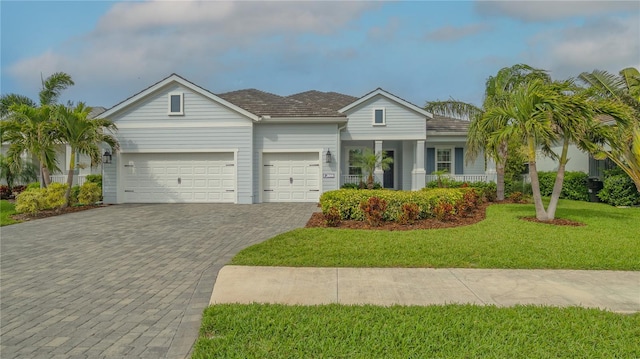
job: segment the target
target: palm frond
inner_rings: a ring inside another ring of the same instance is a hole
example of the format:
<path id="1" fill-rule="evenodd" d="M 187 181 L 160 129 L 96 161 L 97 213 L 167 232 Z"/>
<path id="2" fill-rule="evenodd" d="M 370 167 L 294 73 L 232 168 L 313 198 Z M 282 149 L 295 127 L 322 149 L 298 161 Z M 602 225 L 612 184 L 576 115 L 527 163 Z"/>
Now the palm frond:
<path id="1" fill-rule="evenodd" d="M 10 93 L 12 94 L 5 94 L 0 97 L 0 118 L 5 118 L 10 112 L 12 106 L 26 105 L 31 107 L 35 107 L 38 105 L 34 101 L 27 97 L 22 95 L 16 94 Z"/>
<path id="2" fill-rule="evenodd" d="M 475 105 L 452 99 L 445 101 L 428 101 L 424 108 L 433 114 L 465 120 L 470 120 L 482 114 L 483 110 Z"/>
<path id="3" fill-rule="evenodd" d="M 56 102 L 61 94 L 62 91 L 75 84 L 71 78 L 71 76 L 63 72 L 56 72 L 42 81 L 42 89 L 39 94 L 40 101 L 41 105 L 50 105 Z"/>
<path id="4" fill-rule="evenodd" d="M 622 97 L 624 86 L 624 79 L 616 75 L 603 70 L 595 70 L 590 73 L 586 72 L 581 73 L 578 77 L 582 82 L 596 89 L 601 96 L 612 97 L 619 99 Z"/>

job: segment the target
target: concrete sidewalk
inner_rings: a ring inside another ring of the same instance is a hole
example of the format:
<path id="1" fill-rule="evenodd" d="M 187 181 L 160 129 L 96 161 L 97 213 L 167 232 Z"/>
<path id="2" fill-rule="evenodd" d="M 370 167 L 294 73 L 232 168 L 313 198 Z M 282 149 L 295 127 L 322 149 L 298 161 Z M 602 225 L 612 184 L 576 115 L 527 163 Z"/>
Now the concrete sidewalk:
<path id="1" fill-rule="evenodd" d="M 552 270 L 463 269 L 397 268 L 300 268 L 276 267 L 225 266 L 219 272 L 211 298 L 210 304 L 229 303 L 275 303 L 313 305 L 335 303 L 350 305 L 357 304 L 392 305 L 426 305 L 456 303 L 469 303 L 483 305 L 510 306 L 521 304 L 529 304 L 559 306 L 577 306 L 599 308 L 622 313 L 640 312 L 640 272 L 618 271 Z"/>

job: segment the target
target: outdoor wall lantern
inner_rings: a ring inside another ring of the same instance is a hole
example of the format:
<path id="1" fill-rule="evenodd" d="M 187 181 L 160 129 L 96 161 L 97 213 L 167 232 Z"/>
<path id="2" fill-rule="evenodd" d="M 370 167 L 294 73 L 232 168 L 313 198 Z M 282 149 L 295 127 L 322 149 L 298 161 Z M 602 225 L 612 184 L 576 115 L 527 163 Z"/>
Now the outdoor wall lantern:
<path id="1" fill-rule="evenodd" d="M 102 157 L 102 162 L 105 164 L 110 164 L 112 161 L 112 155 L 109 150 L 105 150 L 105 151 Z"/>
<path id="2" fill-rule="evenodd" d="M 331 153 L 329 149 L 328 148 L 326 154 L 325 158 L 325 162 L 327 163 L 331 163 L 332 161 L 332 157 Z"/>

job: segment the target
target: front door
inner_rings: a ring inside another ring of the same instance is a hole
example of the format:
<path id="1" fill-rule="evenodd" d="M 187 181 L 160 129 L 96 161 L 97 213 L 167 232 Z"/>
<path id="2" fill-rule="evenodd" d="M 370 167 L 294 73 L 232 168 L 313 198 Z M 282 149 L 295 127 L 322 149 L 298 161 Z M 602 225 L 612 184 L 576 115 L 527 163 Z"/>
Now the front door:
<path id="1" fill-rule="evenodd" d="M 384 188 L 391 189 L 395 188 L 394 187 L 394 163 L 389 164 L 389 169 L 384 171 L 383 174 L 383 184 Z M 387 157 L 393 158 L 395 163 L 394 151 L 385 151 Z"/>

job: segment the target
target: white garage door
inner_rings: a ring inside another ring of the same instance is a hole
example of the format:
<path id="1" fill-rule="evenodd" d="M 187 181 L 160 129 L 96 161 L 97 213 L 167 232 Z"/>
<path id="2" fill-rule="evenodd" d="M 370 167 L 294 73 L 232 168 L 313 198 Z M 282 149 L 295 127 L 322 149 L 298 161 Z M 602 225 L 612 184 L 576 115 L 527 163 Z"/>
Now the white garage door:
<path id="1" fill-rule="evenodd" d="M 234 203 L 236 196 L 236 173 L 233 153 L 146 153 L 123 155 L 123 172 L 122 180 L 124 191 L 124 202 L 129 203 L 200 203 L 207 202 L 218 203 L 227 202 Z"/>
<path id="2" fill-rule="evenodd" d="M 263 153 L 263 191 L 262 202 L 315 202 L 319 201 L 320 188 L 320 162 L 318 153 Z"/>

